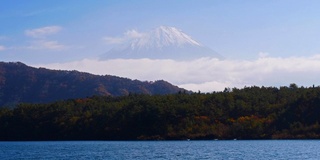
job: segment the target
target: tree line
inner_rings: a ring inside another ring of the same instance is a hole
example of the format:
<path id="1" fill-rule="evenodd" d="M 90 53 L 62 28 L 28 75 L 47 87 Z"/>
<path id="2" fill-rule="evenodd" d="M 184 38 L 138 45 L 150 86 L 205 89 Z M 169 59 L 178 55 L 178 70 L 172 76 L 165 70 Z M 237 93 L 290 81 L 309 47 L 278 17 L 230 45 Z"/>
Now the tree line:
<path id="1" fill-rule="evenodd" d="M 298 87 L 295 83 L 289 86 L 277 87 L 260 87 L 254 86 L 241 89 L 233 88 L 222 92 L 204 93 L 185 93 L 181 92 L 176 94 L 158 95 L 131 94 L 119 97 L 103 96 L 95 96 L 79 99 L 72 99 L 43 104 L 32 104 L 22 103 L 13 108 L 0 108 L 0 140 L 170 140 L 193 139 L 313 139 L 320 138 L 320 87 Z"/>

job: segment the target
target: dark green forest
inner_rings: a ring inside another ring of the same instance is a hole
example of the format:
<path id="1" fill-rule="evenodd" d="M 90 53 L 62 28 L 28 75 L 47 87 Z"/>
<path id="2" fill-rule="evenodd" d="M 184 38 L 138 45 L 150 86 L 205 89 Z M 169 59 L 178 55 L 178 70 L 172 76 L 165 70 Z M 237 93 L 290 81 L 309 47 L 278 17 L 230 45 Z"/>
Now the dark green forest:
<path id="1" fill-rule="evenodd" d="M 241 89 L 233 88 L 222 92 L 206 93 L 187 93 L 181 92 L 176 94 L 160 95 L 130 94 L 126 96 L 115 97 L 107 96 L 95 96 L 79 99 L 71 99 L 45 104 L 20 104 L 13 108 L 0 108 L 0 140 L 170 140 L 193 139 L 315 139 L 320 138 L 320 87 L 298 87 L 295 83 L 289 86 L 277 87 L 260 87 L 254 86 Z"/>

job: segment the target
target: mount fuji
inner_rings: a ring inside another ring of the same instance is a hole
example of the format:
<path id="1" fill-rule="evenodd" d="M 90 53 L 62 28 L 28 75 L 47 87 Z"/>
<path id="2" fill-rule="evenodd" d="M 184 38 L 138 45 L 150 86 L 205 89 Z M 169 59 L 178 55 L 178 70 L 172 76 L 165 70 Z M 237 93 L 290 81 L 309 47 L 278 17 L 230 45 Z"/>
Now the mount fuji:
<path id="1" fill-rule="evenodd" d="M 185 60 L 199 58 L 204 57 L 208 57 L 222 59 L 223 57 L 214 51 L 196 41 L 189 36 L 178 29 L 173 27 L 161 26 L 151 31 L 146 33 L 145 33 L 140 36 L 130 40 L 123 44 L 119 46 L 113 48 L 103 55 L 102 54 L 101 59 L 110 59 L 121 58 L 128 59 L 126 58 L 135 59 L 141 58 L 160 59 L 166 59 Z"/>

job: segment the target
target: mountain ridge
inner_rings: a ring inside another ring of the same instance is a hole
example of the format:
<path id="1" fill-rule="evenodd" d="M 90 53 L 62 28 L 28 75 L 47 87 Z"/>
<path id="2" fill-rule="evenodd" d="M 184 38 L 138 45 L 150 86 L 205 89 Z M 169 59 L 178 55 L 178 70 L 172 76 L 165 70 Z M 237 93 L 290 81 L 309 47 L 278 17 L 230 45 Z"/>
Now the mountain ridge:
<path id="1" fill-rule="evenodd" d="M 153 94 L 172 94 L 177 93 L 180 91 L 186 91 L 186 90 L 173 85 L 163 80 L 159 80 L 154 82 L 144 82 L 137 80 L 108 75 L 101 76 L 73 70 L 74 71 L 51 70 L 43 68 L 38 68 L 27 66 L 26 64 L 19 62 L 0 62 L 0 106 L 13 106 L 20 102 L 33 103 L 44 103 L 73 98 L 83 98 L 95 95 L 118 96 L 127 95 L 131 93 L 155 95 Z"/>

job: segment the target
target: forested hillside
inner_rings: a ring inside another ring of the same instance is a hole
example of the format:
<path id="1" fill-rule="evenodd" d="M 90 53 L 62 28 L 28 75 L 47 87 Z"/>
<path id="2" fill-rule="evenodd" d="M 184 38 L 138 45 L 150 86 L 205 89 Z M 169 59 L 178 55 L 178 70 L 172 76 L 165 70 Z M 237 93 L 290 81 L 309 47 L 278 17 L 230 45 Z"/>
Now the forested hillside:
<path id="1" fill-rule="evenodd" d="M 168 95 L 144 95 L 132 94 L 120 97 L 96 96 L 80 99 L 72 99 L 46 104 L 21 104 L 13 109 L 0 109 L 0 140 L 104 140 L 173 139 L 293 139 L 307 139 L 320 138 L 320 87 L 303 88 L 292 84 L 288 87 L 247 87 L 243 89 L 233 89 L 215 93 L 205 94 L 196 93 L 190 94 L 181 93 Z"/>
<path id="2" fill-rule="evenodd" d="M 14 105 L 22 102 L 37 103 L 52 102 L 72 98 L 84 98 L 88 96 L 99 95 L 106 95 L 115 96 L 128 95 L 129 93 L 150 94 L 150 95 L 157 94 L 170 94 L 185 90 L 171 84 L 165 81 L 161 80 L 153 82 L 143 82 L 136 80 L 107 75 L 103 76 L 100 76 L 87 73 L 75 71 L 69 71 L 51 70 L 43 68 L 37 68 L 31 67 L 19 62 L 0 62 L 0 106 L 14 106 Z"/>

